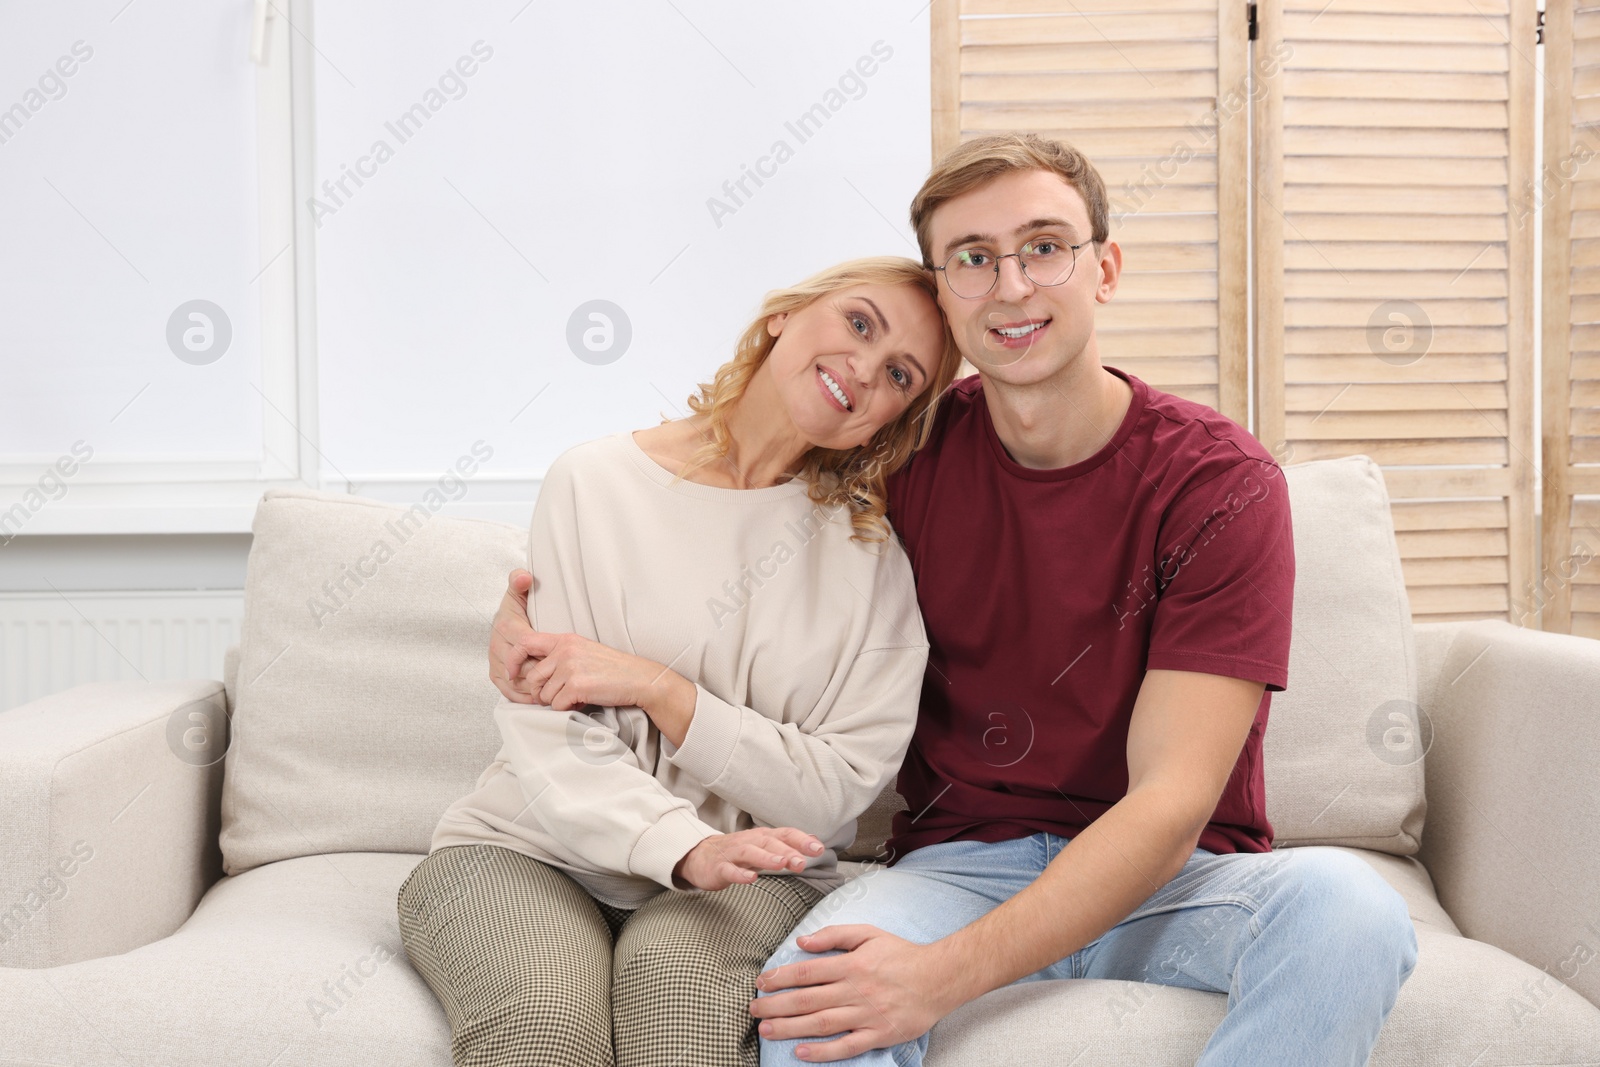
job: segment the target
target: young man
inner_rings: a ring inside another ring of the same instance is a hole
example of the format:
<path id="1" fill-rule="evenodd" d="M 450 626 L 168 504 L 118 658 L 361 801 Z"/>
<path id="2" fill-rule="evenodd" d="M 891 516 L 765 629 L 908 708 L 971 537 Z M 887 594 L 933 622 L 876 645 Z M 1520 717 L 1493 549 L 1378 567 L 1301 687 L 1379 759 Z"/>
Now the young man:
<path id="1" fill-rule="evenodd" d="M 1294 565 L 1288 499 L 1278 466 L 1250 434 L 1220 415 L 1101 364 L 1093 313 L 1116 293 L 1122 252 L 1110 239 L 1105 187 L 1091 163 L 1068 145 L 1030 135 L 985 137 L 957 147 L 936 166 L 911 205 L 924 262 L 942 275 L 939 302 L 977 376 L 957 383 L 940 403 L 929 443 L 891 480 L 889 516 L 911 557 L 930 648 L 917 729 L 897 784 L 910 808 L 895 818 L 889 861 L 822 900 L 770 962 L 750 1011 L 760 1020 L 764 1062 L 920 1063 L 933 1025 L 960 1005 L 1013 981 L 1110 977 L 1228 993 L 1229 1012 L 1204 1049 L 1201 1065 L 1363 1064 L 1416 958 L 1416 938 L 1403 901 L 1372 869 L 1351 855 L 1313 847 L 1274 853 L 1263 791 L 1262 742 L 1272 692 L 1286 687 Z M 512 700 L 521 659 L 520 575 L 496 619 L 490 674 Z"/>

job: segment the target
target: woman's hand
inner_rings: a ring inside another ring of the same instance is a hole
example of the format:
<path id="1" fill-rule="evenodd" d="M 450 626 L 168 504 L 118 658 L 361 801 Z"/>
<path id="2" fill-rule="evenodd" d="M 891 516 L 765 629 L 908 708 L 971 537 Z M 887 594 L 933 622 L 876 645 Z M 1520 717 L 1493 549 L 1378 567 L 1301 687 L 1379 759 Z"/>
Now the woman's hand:
<path id="1" fill-rule="evenodd" d="M 537 702 L 565 712 L 591 704 L 617 707 L 634 705 L 645 710 L 674 744 L 681 744 L 693 711 L 696 694 L 694 685 L 654 660 L 621 651 L 574 633 L 555 634 L 532 631 L 524 644 L 538 661 L 523 670 L 522 679 L 529 692 L 537 693 Z"/>
<path id="2" fill-rule="evenodd" d="M 662 665 L 573 633 L 560 634 L 532 631 L 526 644 L 537 662 L 523 673 L 523 680 L 529 692 L 536 693 L 537 702 L 562 711 L 578 709 L 587 704 L 610 706 L 638 706 L 637 697 L 663 669 Z"/>
<path id="3" fill-rule="evenodd" d="M 492 622 L 489 655 L 491 681 L 508 700 L 524 704 L 544 704 L 565 712 L 589 704 L 642 707 L 675 745 L 681 744 L 692 716 L 696 696 L 693 683 L 653 661 L 615 650 L 574 634 L 541 633 L 528 625 L 528 594 L 534 579 L 530 572 L 519 568 L 511 572 L 505 594 Z"/>
<path id="4" fill-rule="evenodd" d="M 533 577 L 528 571 L 519 568 L 511 571 L 506 592 L 492 622 L 489 655 L 491 681 L 506 698 L 516 703 L 531 704 L 536 702 L 537 690 L 530 690 L 522 677 L 530 654 L 526 644 L 534 632 L 528 624 L 527 603 Z"/>
<path id="5" fill-rule="evenodd" d="M 705 890 L 720 890 L 734 884 L 747 884 L 756 881 L 760 871 L 799 871 L 804 868 L 806 860 L 821 854 L 825 848 L 815 835 L 793 828 L 772 828 L 758 827 L 706 838 L 687 853 L 674 869 L 674 881 Z"/>

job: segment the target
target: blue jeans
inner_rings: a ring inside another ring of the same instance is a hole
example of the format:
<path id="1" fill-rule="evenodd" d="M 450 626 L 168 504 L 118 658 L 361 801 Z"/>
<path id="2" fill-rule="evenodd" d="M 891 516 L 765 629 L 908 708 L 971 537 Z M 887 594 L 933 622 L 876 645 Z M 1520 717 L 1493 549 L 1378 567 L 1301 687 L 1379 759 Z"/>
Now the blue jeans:
<path id="1" fill-rule="evenodd" d="M 1402 898 L 1367 863 L 1347 853 L 1312 845 L 1264 853 L 1217 854 L 1198 848 L 1175 877 L 1153 893 L 1125 919 L 1085 948 L 1019 981 L 1089 978 L 1141 981 L 1228 994 L 1228 1012 L 1203 1050 L 1198 1067 L 1364 1065 L 1401 987 L 1416 965 L 1416 935 Z M 767 963 L 771 968 L 813 956 L 796 946 L 795 937 L 835 924 L 870 924 L 917 943 L 930 943 L 968 925 L 1031 883 L 1069 841 L 1062 836 L 1040 833 L 1000 843 L 955 842 L 916 849 L 893 867 L 875 867 L 820 901 Z M 859 1065 L 920 1065 L 928 1047 L 927 1034 L 914 1041 L 840 1061 Z M 799 1040 L 761 1041 L 763 1067 L 804 1063 L 793 1055 Z"/>

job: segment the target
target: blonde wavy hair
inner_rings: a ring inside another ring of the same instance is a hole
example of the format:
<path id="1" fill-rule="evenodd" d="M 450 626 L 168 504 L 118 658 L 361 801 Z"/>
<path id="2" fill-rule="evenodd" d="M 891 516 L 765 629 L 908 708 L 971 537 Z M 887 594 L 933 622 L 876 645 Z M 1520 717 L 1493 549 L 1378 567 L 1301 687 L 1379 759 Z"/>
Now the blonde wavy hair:
<path id="1" fill-rule="evenodd" d="M 961 357 L 943 313 L 939 314 L 944 344 L 928 383 L 902 414 L 878 430 L 867 444 L 847 449 L 811 448 L 797 477 L 807 482 L 809 499 L 822 506 L 850 508 L 853 540 L 880 544 L 888 539 L 886 482 L 889 475 L 900 468 L 928 438 L 937 401 L 956 376 Z M 933 272 L 905 257 L 885 256 L 849 260 L 812 275 L 795 285 L 767 292 L 758 313 L 739 339 L 735 356 L 717 370 L 712 381 L 699 384 L 687 403 L 694 413 L 708 418 L 709 439 L 692 456 L 676 478 L 729 455 L 731 441 L 729 415 L 778 341 L 767 330 L 768 319 L 782 313 L 800 311 L 817 300 L 841 290 L 868 284 L 917 286 L 937 303 L 937 290 Z"/>

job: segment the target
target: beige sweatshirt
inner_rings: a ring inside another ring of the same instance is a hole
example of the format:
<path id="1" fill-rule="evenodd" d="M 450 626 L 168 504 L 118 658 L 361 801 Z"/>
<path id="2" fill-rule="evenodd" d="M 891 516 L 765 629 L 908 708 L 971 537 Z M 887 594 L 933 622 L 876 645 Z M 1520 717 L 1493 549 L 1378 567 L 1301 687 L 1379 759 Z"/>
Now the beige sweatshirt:
<path id="1" fill-rule="evenodd" d="M 573 447 L 553 462 L 538 494 L 529 533 L 530 623 L 541 632 L 573 632 L 661 663 L 697 684 L 697 705 L 682 747 L 673 747 L 638 707 L 588 707 L 571 713 L 500 699 L 494 714 L 503 745 L 472 791 L 444 812 L 429 849 L 486 842 L 516 850 L 567 871 L 599 900 L 630 909 L 671 886 L 672 868 L 702 838 L 757 826 L 794 826 L 816 835 L 828 847 L 800 876 L 829 890 L 842 882 L 835 851 L 853 841 L 855 821 L 897 772 L 913 728 L 928 650 L 908 559 L 896 538 L 879 547 L 852 541 L 845 513 L 813 504 L 800 480 L 761 489 L 735 490 L 678 481 L 624 432 Z"/>

